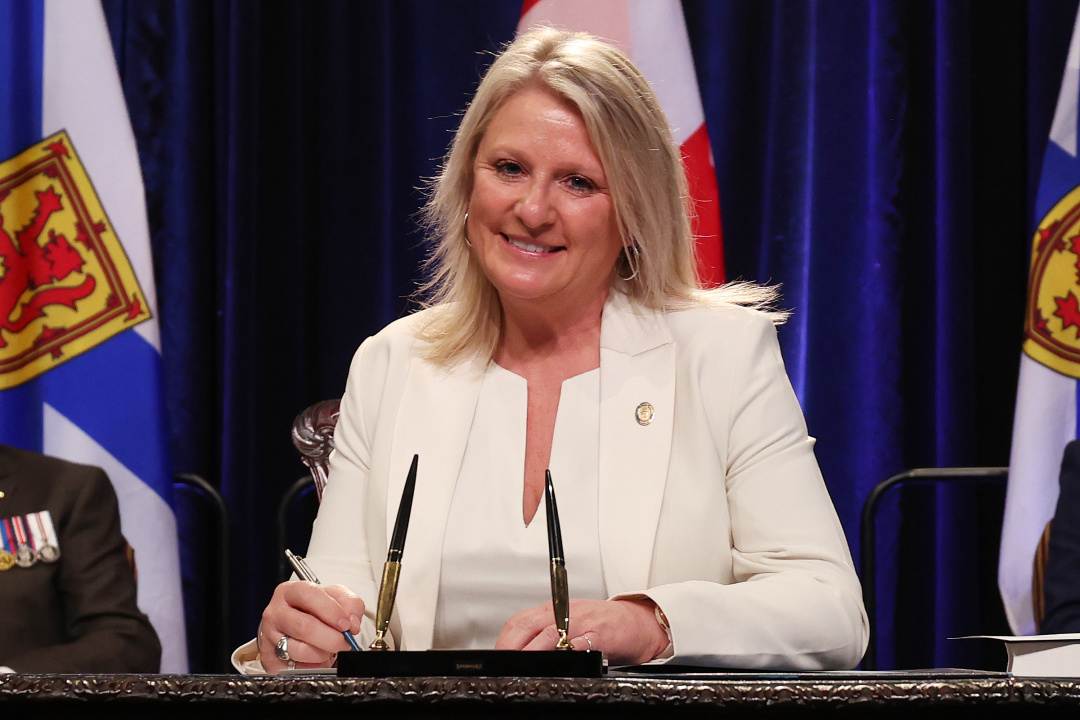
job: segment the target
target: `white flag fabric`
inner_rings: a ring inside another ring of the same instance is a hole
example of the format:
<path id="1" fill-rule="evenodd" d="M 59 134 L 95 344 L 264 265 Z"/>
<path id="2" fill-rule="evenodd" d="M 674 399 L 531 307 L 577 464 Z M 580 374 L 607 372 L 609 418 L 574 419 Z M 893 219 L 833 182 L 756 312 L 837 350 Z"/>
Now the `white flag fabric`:
<path id="1" fill-rule="evenodd" d="M 1044 157 L 1036 203 L 1036 217 L 1041 218 L 1033 239 L 1023 347 L 1021 358 L 999 566 L 999 587 L 1010 626 L 1017 635 L 1031 635 L 1037 631 L 1032 600 L 1033 557 L 1046 523 L 1053 516 L 1058 493 L 1058 478 L 1065 445 L 1077 436 L 1077 380 L 1080 376 L 1080 282 L 1080 160 L 1077 156 L 1077 111 L 1080 94 L 1080 17 L 1078 13 L 1050 135 Z"/>
<path id="2" fill-rule="evenodd" d="M 183 674 L 188 668 L 176 524 L 171 506 L 172 482 L 164 415 L 155 289 L 141 168 L 100 0 L 29 0 L 0 4 L 0 241 L 0 255 L 9 271 L 0 276 L 0 442 L 103 468 L 117 489 L 123 534 L 134 549 L 138 573 L 138 605 L 149 617 L 162 643 L 162 672 Z"/>
<path id="3" fill-rule="evenodd" d="M 518 31 L 544 25 L 589 33 L 617 46 L 628 56 L 649 81 L 672 127 L 674 137 L 681 147 L 695 205 L 694 231 L 696 235 L 699 277 L 708 285 L 719 285 L 724 279 L 720 209 L 715 170 L 682 7 L 679 0 L 525 0 Z"/>

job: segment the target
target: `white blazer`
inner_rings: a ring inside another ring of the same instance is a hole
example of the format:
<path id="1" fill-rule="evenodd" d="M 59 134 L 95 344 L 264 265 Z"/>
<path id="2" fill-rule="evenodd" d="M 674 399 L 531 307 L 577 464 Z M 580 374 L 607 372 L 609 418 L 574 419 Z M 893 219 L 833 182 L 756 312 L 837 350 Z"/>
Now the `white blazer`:
<path id="1" fill-rule="evenodd" d="M 599 532 L 605 583 L 612 594 L 642 593 L 655 600 L 671 624 L 675 662 L 742 668 L 843 668 L 857 665 L 868 641 L 868 624 L 846 540 L 815 460 L 802 413 L 785 373 L 773 325 L 762 314 L 740 308 L 653 312 L 639 307 L 614 290 L 602 316 L 600 378 Z M 370 643 L 382 567 L 412 455 L 419 454 L 419 471 L 391 632 L 399 649 L 426 649 L 432 646 L 444 531 L 484 372 L 479 362 L 464 362 L 446 369 L 426 361 L 414 331 L 432 309 L 399 320 L 364 342 L 354 357 L 342 401 L 328 483 L 310 543 L 308 560 L 323 582 L 350 586 L 369 605 L 361 636 Z M 641 426 L 634 412 L 642 401 L 654 406 L 653 422 Z"/>

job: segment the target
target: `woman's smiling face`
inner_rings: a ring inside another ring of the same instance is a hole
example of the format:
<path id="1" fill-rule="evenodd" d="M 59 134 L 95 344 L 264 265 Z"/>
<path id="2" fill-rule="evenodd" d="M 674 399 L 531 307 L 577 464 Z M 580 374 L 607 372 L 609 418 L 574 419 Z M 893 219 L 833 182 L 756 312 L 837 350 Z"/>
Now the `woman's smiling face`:
<path id="1" fill-rule="evenodd" d="M 535 301 L 538 308 L 546 306 L 559 310 L 606 300 L 622 243 L 603 165 L 589 138 L 582 117 L 574 107 L 544 88 L 530 87 L 517 92 L 498 110 L 477 148 L 467 230 L 478 263 L 499 294 L 504 306 L 521 301 Z"/>

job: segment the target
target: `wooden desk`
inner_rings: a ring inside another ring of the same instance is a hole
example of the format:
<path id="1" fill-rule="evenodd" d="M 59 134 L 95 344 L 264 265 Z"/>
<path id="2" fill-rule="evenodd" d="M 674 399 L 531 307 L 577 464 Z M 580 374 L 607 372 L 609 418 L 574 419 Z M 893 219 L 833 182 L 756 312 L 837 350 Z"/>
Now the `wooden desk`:
<path id="1" fill-rule="evenodd" d="M 1080 718 L 1080 679 L 1014 679 L 1002 675 L 941 673 L 874 675 L 813 673 L 805 675 L 635 676 L 615 675 L 598 680 L 489 678 L 338 679 L 334 676 L 278 677 L 130 675 L 0 675 L 0 717 L 42 720 L 57 718 L 136 718 L 201 720 L 259 718 L 540 718 L 668 718 L 813 717 L 936 718 Z"/>

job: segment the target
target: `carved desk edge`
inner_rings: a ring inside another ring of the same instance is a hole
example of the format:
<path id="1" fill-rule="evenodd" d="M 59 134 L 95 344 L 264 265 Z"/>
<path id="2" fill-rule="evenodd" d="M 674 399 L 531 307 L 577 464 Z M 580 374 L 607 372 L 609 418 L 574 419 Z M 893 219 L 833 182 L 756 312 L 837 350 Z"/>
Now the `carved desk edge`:
<path id="1" fill-rule="evenodd" d="M 756 680 L 745 675 L 705 679 L 681 679 L 677 677 L 625 677 L 598 679 L 454 678 L 439 677 L 419 678 L 351 679 L 328 676 L 294 676 L 290 677 L 219 675 L 12 675 L 0 675 L 0 707 L 7 701 L 61 702 L 70 701 L 135 701 L 252 704 L 287 702 L 336 705 L 375 702 L 417 705 L 470 702 L 490 705 L 587 703 L 596 706 L 638 706 L 664 704 L 670 706 L 722 705 L 821 708 L 862 703 L 908 707 L 962 703 L 966 705 L 1071 705 L 1080 709 L 1080 679 L 986 677 L 940 680 L 929 676 L 918 678 L 874 679 L 812 677 Z"/>

